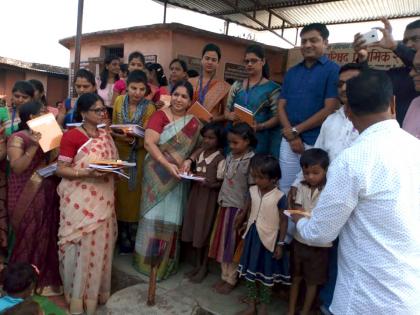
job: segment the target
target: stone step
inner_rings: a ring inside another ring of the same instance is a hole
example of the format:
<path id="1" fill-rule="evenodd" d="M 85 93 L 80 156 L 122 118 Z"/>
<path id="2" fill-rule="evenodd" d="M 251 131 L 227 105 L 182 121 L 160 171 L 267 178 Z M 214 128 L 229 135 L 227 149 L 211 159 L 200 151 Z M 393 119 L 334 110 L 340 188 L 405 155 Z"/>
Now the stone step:
<path id="1" fill-rule="evenodd" d="M 184 277 L 184 273 L 192 268 L 186 263 L 181 263 L 178 273 L 163 281 L 157 283 L 156 304 L 153 308 L 146 306 L 148 286 L 148 277 L 142 275 L 136 271 L 132 265 L 132 255 L 125 256 L 115 256 L 113 265 L 112 288 L 113 294 L 105 306 L 98 310 L 98 314 L 102 315 L 109 314 L 122 314 L 126 315 L 137 314 L 170 315 L 175 314 L 208 315 L 212 314 L 221 315 L 233 315 L 247 306 L 238 301 L 246 294 L 246 288 L 241 282 L 230 295 L 220 295 L 213 291 L 212 285 L 220 279 L 220 273 L 217 266 L 213 265 L 208 276 L 201 284 L 192 283 Z M 269 309 L 271 314 L 282 314 L 287 308 L 287 302 L 275 297 Z"/>

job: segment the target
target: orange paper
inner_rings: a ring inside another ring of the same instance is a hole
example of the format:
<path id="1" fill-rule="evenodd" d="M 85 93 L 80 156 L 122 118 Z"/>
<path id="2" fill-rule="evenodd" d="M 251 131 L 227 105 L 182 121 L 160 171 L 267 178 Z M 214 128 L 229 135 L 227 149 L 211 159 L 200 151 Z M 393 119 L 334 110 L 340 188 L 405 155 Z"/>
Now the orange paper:
<path id="1" fill-rule="evenodd" d="M 198 102 L 195 102 L 189 109 L 187 113 L 193 115 L 200 120 L 207 122 L 209 122 L 213 116 L 212 115 L 207 109 Z"/>
<path id="2" fill-rule="evenodd" d="M 54 116 L 52 113 L 46 114 L 31 120 L 27 122 L 28 127 L 33 131 L 41 133 L 41 138 L 39 144 L 44 153 L 52 150 L 60 146 L 60 144 L 63 133 Z"/>

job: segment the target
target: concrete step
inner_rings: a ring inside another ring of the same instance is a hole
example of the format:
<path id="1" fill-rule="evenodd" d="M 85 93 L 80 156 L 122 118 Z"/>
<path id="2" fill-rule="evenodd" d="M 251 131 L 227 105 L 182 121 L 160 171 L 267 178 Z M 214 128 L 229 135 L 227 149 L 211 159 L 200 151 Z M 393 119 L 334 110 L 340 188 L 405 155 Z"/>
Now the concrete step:
<path id="1" fill-rule="evenodd" d="M 132 265 L 132 255 L 125 256 L 115 256 L 113 266 L 113 294 L 105 306 L 98 311 L 99 314 L 122 314 L 126 315 L 137 314 L 154 314 L 158 315 L 177 314 L 208 315 L 212 314 L 221 315 L 233 315 L 247 306 L 238 301 L 246 294 L 246 288 L 242 283 L 229 295 L 220 295 L 213 291 L 212 285 L 219 280 L 220 274 L 217 268 L 210 268 L 211 272 L 201 284 L 194 284 L 184 277 L 184 273 L 192 268 L 187 264 L 182 262 L 179 272 L 168 279 L 157 283 L 156 306 L 150 307 L 146 306 L 148 285 L 148 277 L 142 275 L 137 272 Z M 273 302 L 270 306 L 270 314 L 284 314 L 287 308 L 287 302 L 278 298 L 273 298 Z"/>

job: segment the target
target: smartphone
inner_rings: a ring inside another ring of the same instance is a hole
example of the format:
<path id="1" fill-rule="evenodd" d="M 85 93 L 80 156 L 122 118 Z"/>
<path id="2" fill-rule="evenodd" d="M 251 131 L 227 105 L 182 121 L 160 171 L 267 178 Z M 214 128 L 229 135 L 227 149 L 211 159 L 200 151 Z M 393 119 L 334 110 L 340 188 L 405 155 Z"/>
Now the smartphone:
<path id="1" fill-rule="evenodd" d="M 366 33 L 362 34 L 362 38 L 365 42 L 366 45 L 370 44 L 375 43 L 379 41 L 379 34 L 377 29 L 372 29 L 372 30 Z"/>

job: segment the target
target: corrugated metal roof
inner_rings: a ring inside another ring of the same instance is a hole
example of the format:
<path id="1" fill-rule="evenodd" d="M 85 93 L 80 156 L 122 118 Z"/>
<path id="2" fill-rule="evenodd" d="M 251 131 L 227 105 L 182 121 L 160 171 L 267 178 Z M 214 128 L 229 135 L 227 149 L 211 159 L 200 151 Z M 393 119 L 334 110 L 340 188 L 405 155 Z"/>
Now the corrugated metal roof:
<path id="1" fill-rule="evenodd" d="M 278 29 L 282 27 L 300 27 L 315 22 L 330 24 L 349 23 L 376 20 L 384 16 L 390 18 L 400 18 L 405 17 L 420 16 L 420 0 L 165 0 L 154 0 L 161 3 L 167 2 L 168 4 L 184 8 L 234 22 L 257 30 Z M 263 23 L 266 27 L 264 27 L 257 22 Z"/>
<path id="2" fill-rule="evenodd" d="M 68 76 L 68 73 L 69 69 L 67 68 L 56 66 L 44 64 L 27 62 L 10 58 L 4 57 L 0 57 L 0 66 L 4 65 L 16 68 L 31 70 L 32 71 L 48 73 L 56 75 L 64 76 Z"/>

